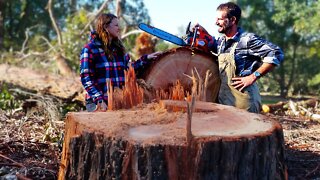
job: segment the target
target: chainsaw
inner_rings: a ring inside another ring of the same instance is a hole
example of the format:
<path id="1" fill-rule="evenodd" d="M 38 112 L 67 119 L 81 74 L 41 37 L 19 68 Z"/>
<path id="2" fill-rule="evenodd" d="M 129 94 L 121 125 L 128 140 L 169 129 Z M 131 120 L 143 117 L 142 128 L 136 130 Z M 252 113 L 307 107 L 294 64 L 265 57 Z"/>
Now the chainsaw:
<path id="1" fill-rule="evenodd" d="M 208 52 L 209 50 L 208 46 L 214 43 L 214 39 L 204 28 L 199 25 L 196 25 L 191 31 L 190 28 L 191 22 L 189 22 L 189 23 L 186 30 L 186 35 L 181 38 L 164 31 L 155 27 L 142 23 L 139 24 L 139 28 L 144 31 L 159 38 L 170 42 L 180 46 L 188 46 L 197 48 Z"/>

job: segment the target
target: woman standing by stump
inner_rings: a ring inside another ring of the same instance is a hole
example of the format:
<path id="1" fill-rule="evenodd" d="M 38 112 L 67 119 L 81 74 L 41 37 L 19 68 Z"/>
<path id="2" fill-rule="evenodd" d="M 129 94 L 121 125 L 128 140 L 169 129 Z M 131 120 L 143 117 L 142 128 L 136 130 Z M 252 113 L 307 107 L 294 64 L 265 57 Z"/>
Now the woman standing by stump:
<path id="1" fill-rule="evenodd" d="M 108 87 L 109 81 L 112 86 L 122 88 L 125 82 L 125 75 L 124 71 L 128 69 L 130 65 L 136 70 L 147 64 L 149 59 L 153 59 L 157 56 L 158 52 L 147 55 L 143 55 L 138 61 L 131 62 L 129 55 L 127 54 L 119 36 L 120 36 L 120 31 L 118 18 L 112 14 L 101 14 L 96 21 L 96 31 L 91 31 L 90 40 L 82 49 L 80 57 L 80 73 L 81 81 L 86 91 L 86 96 L 85 98 L 87 111 L 106 111 L 108 106 L 107 104 L 108 100 L 107 92 L 110 87 Z"/>

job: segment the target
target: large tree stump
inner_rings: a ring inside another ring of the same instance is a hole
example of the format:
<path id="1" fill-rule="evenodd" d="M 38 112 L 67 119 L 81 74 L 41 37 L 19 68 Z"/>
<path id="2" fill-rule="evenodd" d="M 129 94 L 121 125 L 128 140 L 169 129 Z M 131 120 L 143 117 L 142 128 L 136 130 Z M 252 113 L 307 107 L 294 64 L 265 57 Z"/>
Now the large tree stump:
<path id="1" fill-rule="evenodd" d="M 284 141 L 282 129 L 280 124 L 262 115 L 250 113 L 233 107 L 206 102 L 196 102 L 192 119 L 192 138 L 189 146 L 186 140 L 186 130 L 187 112 L 185 114 L 186 102 L 165 100 L 158 104 L 149 104 L 135 109 L 97 113 L 80 112 L 76 113 L 68 113 L 66 121 L 66 132 L 59 175 L 59 179 L 175 179 L 281 179 L 286 179 L 286 167 L 284 163 Z M 177 107 L 177 112 L 171 111 Z"/>
<path id="2" fill-rule="evenodd" d="M 155 89 L 167 89 L 175 85 L 178 79 L 187 92 L 191 92 L 191 88 L 193 84 L 192 80 L 187 76 L 192 76 L 192 71 L 196 71 L 199 73 L 194 76 L 199 76 L 204 82 L 205 80 L 207 71 L 211 72 L 211 77 L 209 77 L 205 85 L 204 90 L 205 97 L 202 101 L 216 102 L 220 84 L 218 65 L 216 59 L 217 57 L 199 50 L 185 47 L 180 47 L 165 52 L 156 59 L 147 69 L 143 74 L 139 74 L 145 81 L 149 85 Z"/>

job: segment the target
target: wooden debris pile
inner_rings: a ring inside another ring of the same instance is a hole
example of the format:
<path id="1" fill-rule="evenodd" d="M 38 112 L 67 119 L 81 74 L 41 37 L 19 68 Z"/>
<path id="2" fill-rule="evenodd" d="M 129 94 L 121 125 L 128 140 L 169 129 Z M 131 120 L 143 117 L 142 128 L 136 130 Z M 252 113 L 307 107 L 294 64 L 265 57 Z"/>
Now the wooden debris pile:
<path id="1" fill-rule="evenodd" d="M 291 100 L 287 101 L 281 101 L 275 104 L 263 104 L 262 108 L 262 112 L 265 113 L 271 113 L 275 114 L 286 115 L 292 117 L 298 117 L 314 121 L 316 121 L 320 122 L 320 109 L 319 100 L 316 98 L 306 100 L 302 101 L 295 101 Z"/>

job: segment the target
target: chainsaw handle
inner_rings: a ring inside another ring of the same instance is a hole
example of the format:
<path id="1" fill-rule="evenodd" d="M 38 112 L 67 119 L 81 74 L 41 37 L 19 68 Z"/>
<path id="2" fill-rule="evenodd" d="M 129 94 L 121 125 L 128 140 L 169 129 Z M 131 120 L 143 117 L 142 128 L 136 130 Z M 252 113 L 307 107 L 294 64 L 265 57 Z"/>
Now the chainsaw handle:
<path id="1" fill-rule="evenodd" d="M 190 21 L 186 29 L 186 34 L 187 36 L 190 32 L 191 21 Z"/>
<path id="2" fill-rule="evenodd" d="M 199 28 L 200 27 L 196 26 L 194 32 L 193 36 L 193 40 L 191 44 L 191 46 L 192 48 L 196 40 L 196 38 Z"/>

